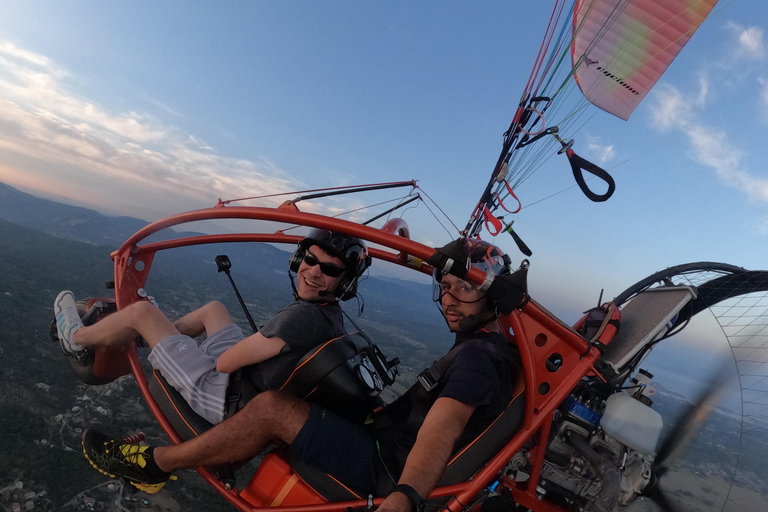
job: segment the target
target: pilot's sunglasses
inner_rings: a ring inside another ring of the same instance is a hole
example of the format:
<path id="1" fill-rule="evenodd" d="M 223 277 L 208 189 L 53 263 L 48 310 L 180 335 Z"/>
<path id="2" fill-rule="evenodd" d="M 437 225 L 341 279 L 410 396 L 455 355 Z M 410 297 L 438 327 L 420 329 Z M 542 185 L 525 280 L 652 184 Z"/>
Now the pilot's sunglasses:
<path id="1" fill-rule="evenodd" d="M 307 251 L 305 255 L 303 260 L 308 266 L 313 267 L 319 265 L 322 273 L 327 276 L 335 278 L 340 276 L 344 273 L 345 269 L 336 266 L 331 264 L 320 262 L 318 258 L 311 253 L 312 252 Z"/>

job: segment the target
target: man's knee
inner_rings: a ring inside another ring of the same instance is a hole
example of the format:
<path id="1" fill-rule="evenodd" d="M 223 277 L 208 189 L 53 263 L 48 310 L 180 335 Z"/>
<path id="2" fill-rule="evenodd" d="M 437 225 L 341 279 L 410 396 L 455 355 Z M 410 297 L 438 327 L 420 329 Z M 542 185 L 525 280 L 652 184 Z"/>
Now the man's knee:
<path id="1" fill-rule="evenodd" d="M 227 311 L 224 305 L 220 301 L 214 300 L 202 306 L 201 310 L 208 312 Z"/>
<path id="2" fill-rule="evenodd" d="M 123 311 L 131 318 L 135 325 L 139 322 L 144 321 L 149 317 L 161 317 L 165 318 L 165 315 L 154 305 L 147 301 L 139 301 L 129 305 Z"/>
<path id="3" fill-rule="evenodd" d="M 244 406 L 243 411 L 252 416 L 260 416 L 269 419 L 273 416 L 279 415 L 282 410 L 289 406 L 290 402 L 294 397 L 289 396 L 276 391 L 267 391 L 257 395 Z"/>
<path id="4" fill-rule="evenodd" d="M 204 325 L 214 322 L 218 323 L 230 321 L 231 318 L 227 309 L 220 301 L 213 301 L 206 304 L 199 309 L 200 319 Z"/>
<path id="5" fill-rule="evenodd" d="M 304 425 L 309 417 L 310 405 L 306 402 L 290 395 L 275 391 L 268 391 L 259 394 L 246 405 L 240 413 L 247 415 L 250 421 L 267 425 L 271 433 L 282 440 L 290 443 L 298 432 Z"/>

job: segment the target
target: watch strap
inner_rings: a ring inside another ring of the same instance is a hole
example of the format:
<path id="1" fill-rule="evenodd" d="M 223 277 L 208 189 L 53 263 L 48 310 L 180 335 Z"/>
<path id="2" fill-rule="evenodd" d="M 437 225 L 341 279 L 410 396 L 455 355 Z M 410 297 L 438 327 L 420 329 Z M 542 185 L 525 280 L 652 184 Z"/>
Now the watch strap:
<path id="1" fill-rule="evenodd" d="M 412 504 L 415 512 L 424 512 L 425 504 L 423 499 L 415 489 L 409 485 L 405 484 L 397 484 L 390 493 L 399 492 L 407 497 Z"/>

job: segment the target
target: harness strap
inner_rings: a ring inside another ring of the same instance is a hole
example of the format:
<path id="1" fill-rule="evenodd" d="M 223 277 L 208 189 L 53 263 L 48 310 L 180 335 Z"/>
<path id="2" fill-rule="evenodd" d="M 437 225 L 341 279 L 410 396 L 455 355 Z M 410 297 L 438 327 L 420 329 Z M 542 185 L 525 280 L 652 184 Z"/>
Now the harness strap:
<path id="1" fill-rule="evenodd" d="M 486 339 L 472 339 L 455 346 L 447 353 L 419 375 L 417 383 L 412 386 L 399 398 L 382 411 L 374 416 L 374 424 L 377 440 L 390 439 L 391 427 L 400 420 L 406 418 L 400 432 L 417 432 L 441 390 L 440 385 L 447 369 L 458 354 L 467 347 L 481 345 L 489 351 L 499 356 L 511 364 L 517 364 L 519 357 L 516 349 L 506 342 L 502 344 Z M 392 475 L 399 477 L 397 460 L 392 450 L 380 450 L 379 454 L 386 471 L 379 475 Z"/>

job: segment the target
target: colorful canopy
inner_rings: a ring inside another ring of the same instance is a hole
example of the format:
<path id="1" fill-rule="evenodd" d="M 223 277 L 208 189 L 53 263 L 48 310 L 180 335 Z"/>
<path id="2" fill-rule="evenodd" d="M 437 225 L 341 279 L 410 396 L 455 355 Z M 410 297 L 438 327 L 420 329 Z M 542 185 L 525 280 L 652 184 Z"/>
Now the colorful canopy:
<path id="1" fill-rule="evenodd" d="M 573 22 L 574 39 L 571 49 L 572 60 L 576 81 L 584 95 L 591 103 L 606 111 L 626 120 L 675 58 L 718 1 L 716 0 L 579 0 L 575 6 Z"/>

